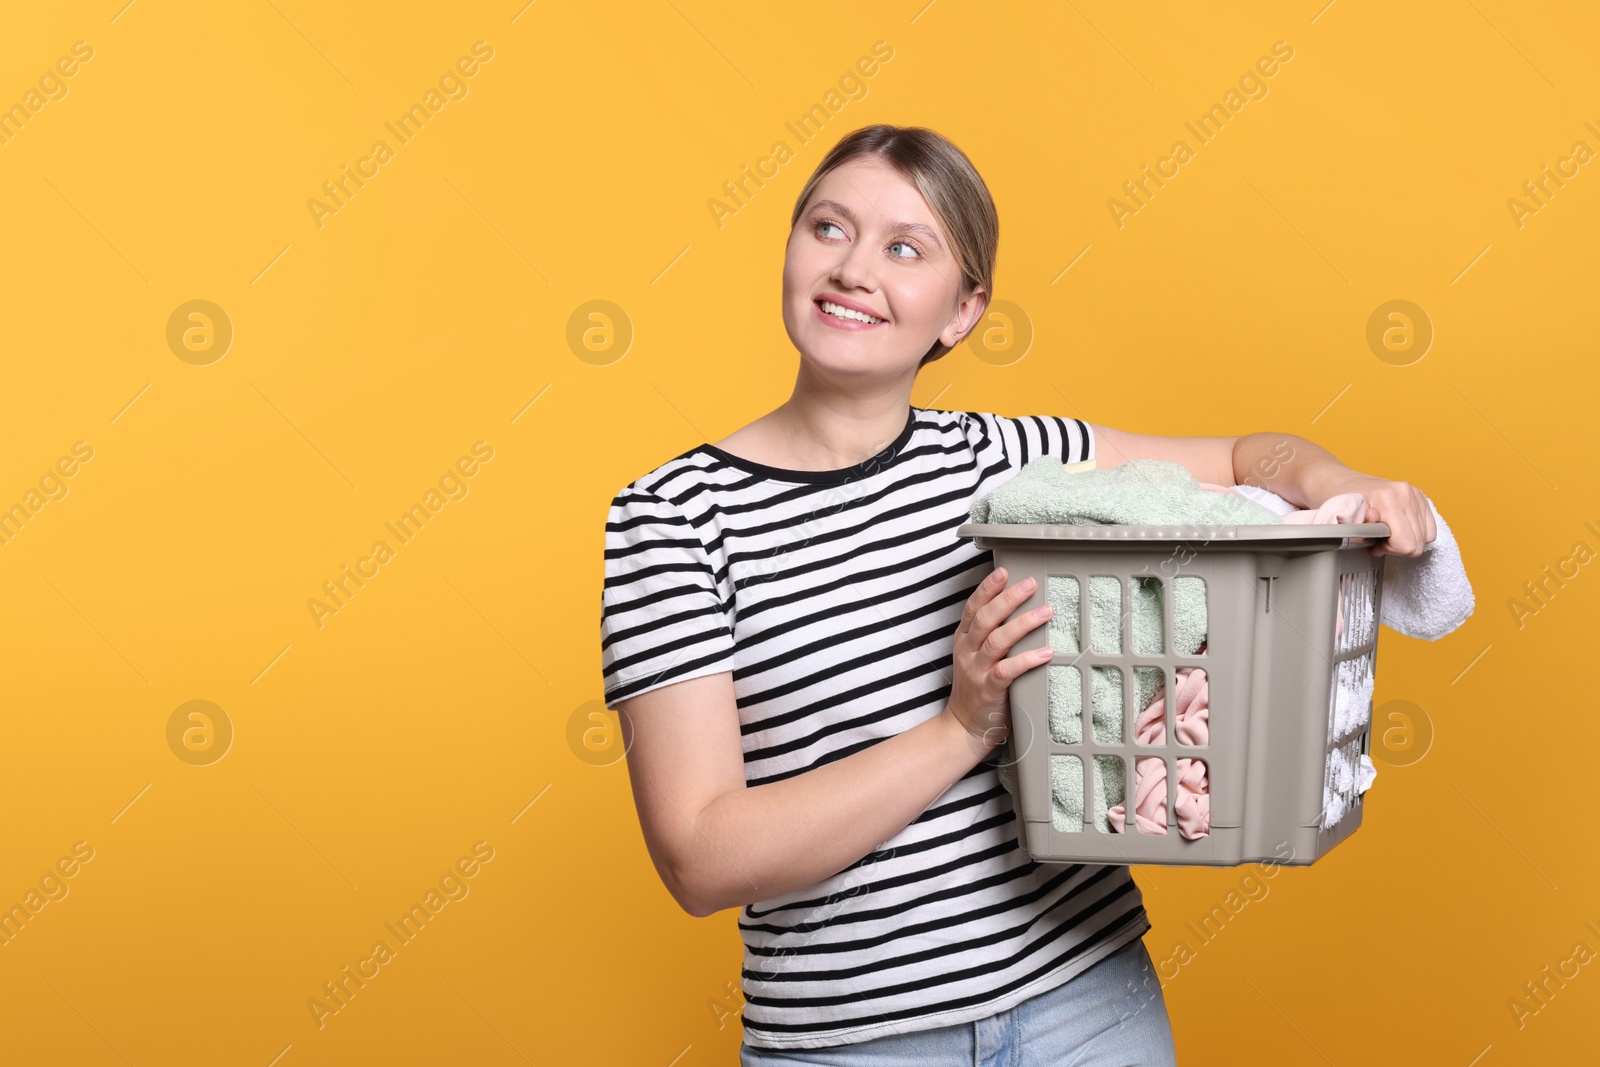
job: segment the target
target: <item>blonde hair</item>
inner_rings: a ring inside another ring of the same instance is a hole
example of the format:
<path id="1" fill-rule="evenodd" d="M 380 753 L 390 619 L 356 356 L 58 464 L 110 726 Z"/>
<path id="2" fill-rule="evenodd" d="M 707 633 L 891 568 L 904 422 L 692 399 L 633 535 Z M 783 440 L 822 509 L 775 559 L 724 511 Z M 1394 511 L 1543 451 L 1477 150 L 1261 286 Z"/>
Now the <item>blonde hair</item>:
<path id="1" fill-rule="evenodd" d="M 839 141 L 820 162 L 800 192 L 791 217 L 791 234 L 818 183 L 828 172 L 853 159 L 868 157 L 884 160 L 919 190 L 948 239 L 961 275 L 960 294 L 965 296 L 980 284 L 991 300 L 998 239 L 998 218 L 991 195 L 973 164 L 956 145 L 932 129 L 878 124 L 854 130 Z M 944 356 L 950 349 L 937 340 L 919 364 L 919 368 Z"/>

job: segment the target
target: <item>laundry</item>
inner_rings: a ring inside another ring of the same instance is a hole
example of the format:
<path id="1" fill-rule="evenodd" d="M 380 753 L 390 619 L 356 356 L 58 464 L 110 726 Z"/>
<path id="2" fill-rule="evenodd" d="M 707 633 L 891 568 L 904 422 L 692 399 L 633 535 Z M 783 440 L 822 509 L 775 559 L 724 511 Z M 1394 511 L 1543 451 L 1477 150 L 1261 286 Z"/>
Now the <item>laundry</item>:
<path id="1" fill-rule="evenodd" d="M 1178 776 L 1175 799 L 1176 819 L 1182 836 L 1190 840 L 1209 835 L 1210 811 L 1206 762 L 1197 758 L 1176 759 Z M 1209 734 L 1208 709 L 1209 689 L 1206 672 L 1202 668 L 1177 667 L 1176 737 L 1181 744 L 1196 746 L 1207 745 Z M 1166 764 L 1161 757 L 1140 757 L 1135 760 L 1134 814 L 1139 833 L 1167 834 Z M 1165 743 L 1165 696 L 1164 691 L 1140 714 L 1135 727 L 1135 739 L 1144 745 Z M 1124 831 L 1125 811 L 1121 803 L 1108 809 L 1109 822 L 1116 832 Z"/>
<path id="2" fill-rule="evenodd" d="M 1048 676 L 1048 717 L 1051 739 L 1064 745 L 1082 742 L 1082 678 L 1076 665 L 1053 667 Z M 1206 618 L 1204 583 L 1200 578 L 1182 576 L 1172 579 L 1174 649 L 1181 655 L 1197 655 L 1204 649 Z M 1097 666 L 1091 669 L 1091 727 L 1098 744 L 1122 743 L 1124 716 L 1123 672 L 1115 667 Z M 1098 652 L 1122 652 L 1121 582 L 1110 576 L 1090 576 L 1090 645 Z M 1160 581 L 1139 576 L 1132 582 L 1131 628 L 1134 652 L 1159 654 L 1164 638 L 1164 614 Z M 1054 613 L 1047 625 L 1047 641 L 1058 653 L 1075 654 L 1081 651 L 1079 591 L 1076 580 L 1051 578 L 1045 593 Z M 1051 760 L 1053 820 L 1060 829 L 1076 830 L 1084 826 L 1082 764 L 1077 757 L 1058 757 Z M 1101 830 L 1112 833 L 1111 809 L 1123 803 L 1125 776 L 1121 759 L 1098 757 L 1092 820 Z M 1163 680 L 1160 668 L 1133 668 L 1137 692 L 1134 706 L 1147 712 L 1162 690 Z M 1004 787 L 1014 792 L 1010 764 L 1002 763 L 998 770 Z M 1202 820 L 1209 825 L 1209 809 Z"/>
<path id="3" fill-rule="evenodd" d="M 974 523 L 1095 525 L 1110 524 L 1156 525 L 1193 524 L 1220 525 L 1274 524 L 1280 521 L 1271 509 L 1236 494 L 1208 492 L 1180 463 L 1161 460 L 1128 460 L 1111 468 L 1070 471 L 1057 459 L 1042 457 L 1023 466 L 1016 475 L 973 503 L 969 515 Z"/>
<path id="4" fill-rule="evenodd" d="M 1369 725 L 1374 685 L 1368 656 L 1338 662 L 1330 703 L 1328 742 L 1333 743 Z M 1247 485 L 1228 487 L 1201 482 L 1205 489 L 1249 498 L 1272 509 L 1285 524 L 1350 524 L 1364 522 L 1367 507 L 1364 495 L 1352 493 L 1334 495 L 1315 509 L 1297 509 L 1292 503 L 1262 488 Z M 1354 794 L 1364 792 L 1376 777 L 1376 769 L 1368 753 L 1354 753 L 1358 760 L 1354 768 L 1342 748 L 1330 749 L 1326 765 L 1321 823 L 1323 830 L 1333 826 L 1348 813 Z M 1359 575 L 1348 573 L 1341 575 L 1339 592 L 1336 598 L 1335 639 L 1336 653 L 1367 645 L 1371 635 L 1366 632 L 1347 640 L 1344 605 L 1352 599 Z M 1370 619 L 1370 603 L 1362 602 L 1367 611 L 1357 613 L 1357 619 Z M 1395 559 L 1406 558 L 1390 556 L 1386 564 L 1386 574 Z"/>
<path id="5" fill-rule="evenodd" d="M 1324 785 L 1324 803 L 1320 823 L 1324 830 L 1337 824 L 1352 809 L 1354 796 L 1366 792 L 1375 777 L 1375 770 L 1368 756 L 1361 753 L 1357 763 L 1352 764 L 1351 757 L 1354 753 L 1360 739 L 1354 739 L 1347 745 L 1332 749 L 1329 754 Z"/>
<path id="6" fill-rule="evenodd" d="M 1406 636 L 1435 641 L 1460 627 L 1475 609 L 1475 599 L 1455 537 L 1430 498 L 1426 498 L 1435 522 L 1436 536 L 1417 557 L 1386 554 L 1378 622 Z M 1339 661 L 1331 699 L 1328 740 L 1331 745 L 1370 726 L 1374 685 L 1369 656 Z M 1330 749 L 1326 770 L 1321 825 L 1324 830 L 1337 824 L 1349 811 L 1354 795 L 1366 792 L 1377 775 L 1369 754 L 1357 752 L 1354 743 Z M 1297 509 L 1290 501 L 1259 487 L 1244 485 L 1226 487 L 1201 482 L 1205 489 L 1247 498 L 1271 509 L 1285 523 L 1358 523 L 1365 520 L 1366 500 L 1361 494 L 1338 494 L 1315 509 Z M 1336 612 L 1336 651 L 1365 645 L 1372 639 L 1370 590 L 1354 581 L 1359 574 L 1342 574 Z M 1368 628 L 1358 634 L 1346 635 L 1344 607 L 1350 602 L 1367 610 L 1356 612 L 1356 620 L 1368 622 Z"/>
<path id="7" fill-rule="evenodd" d="M 1387 554 L 1383 574 L 1380 623 L 1406 636 L 1434 641 L 1458 629 L 1475 610 L 1475 597 L 1465 570 L 1459 546 L 1450 528 L 1430 498 L 1425 498 L 1435 521 L 1436 536 L 1417 557 Z M 1285 522 L 1363 521 L 1366 501 L 1358 494 L 1342 494 L 1332 498 L 1314 511 L 1298 509 L 1285 499 L 1257 486 L 1240 485 L 1230 487 L 1210 486 L 1232 496 L 1239 496 L 1268 508 Z M 1305 515 L 1319 515 L 1346 496 L 1361 500 L 1361 507 L 1335 513 L 1362 515 L 1355 519 L 1301 518 Z"/>
<path id="8" fill-rule="evenodd" d="M 1102 470 L 1045 459 L 1025 465 L 1015 477 L 973 504 L 972 521 L 1085 525 L 1118 524 L 1259 524 L 1280 522 L 1270 509 L 1241 498 L 1207 492 L 1180 463 L 1134 460 Z M 1174 653 L 1194 656 L 1204 647 L 1207 614 L 1203 580 L 1184 575 L 1171 580 Z M 1048 671 L 1050 737 L 1060 744 L 1082 741 L 1082 678 L 1078 667 L 1064 664 Z M 1157 578 L 1134 577 L 1130 589 L 1130 629 L 1135 653 L 1159 654 L 1163 651 L 1164 617 L 1161 583 Z M 1122 652 L 1122 582 L 1113 576 L 1090 576 L 1090 646 L 1095 652 Z M 1101 745 L 1124 742 L 1123 671 L 1098 665 L 1091 670 L 1091 728 Z M 1082 759 L 1057 755 L 1050 760 L 1054 823 L 1059 830 L 1080 830 L 1084 825 Z M 1081 652 L 1079 585 L 1074 579 L 1051 579 L 1045 592 L 1054 613 L 1047 627 L 1048 643 L 1060 653 Z M 1126 780 L 1121 759 L 1097 757 L 1092 822 L 1104 832 L 1122 832 L 1110 814 L 1124 804 Z M 1179 782 L 1188 782 L 1187 802 L 1179 802 L 1180 832 L 1199 837 L 1209 832 L 1209 797 L 1200 760 L 1184 760 Z M 1135 816 L 1141 814 L 1137 797 L 1161 789 L 1161 830 L 1165 834 L 1165 765 L 1158 759 L 1135 760 Z M 1161 669 L 1134 667 L 1138 727 L 1164 689 Z M 1207 732 L 1198 707 L 1178 736 L 1192 730 L 1201 745 Z M 997 768 L 1004 787 L 1015 791 L 1009 763 Z M 1155 818 L 1147 800 L 1146 819 Z"/>
<path id="9" fill-rule="evenodd" d="M 1014 478 L 971 505 L 972 522 L 1077 525 L 1241 525 L 1358 523 L 1365 520 L 1366 502 L 1362 494 L 1338 494 L 1313 509 L 1300 509 L 1270 491 L 1251 486 L 1226 487 L 1198 481 L 1181 463 L 1135 459 L 1101 470 L 1091 461 L 1068 465 L 1045 457 L 1024 466 Z M 1462 625 L 1475 606 L 1454 537 L 1430 500 L 1438 536 L 1418 557 L 1386 556 L 1380 622 L 1408 635 L 1434 640 Z M 1373 688 L 1370 655 L 1340 661 L 1331 698 L 1322 826 L 1334 826 L 1377 775 L 1369 755 L 1358 751 L 1359 735 L 1342 745 L 1335 743 L 1370 724 Z M 1174 815 L 1181 834 L 1191 840 L 1209 834 L 1209 778 L 1203 758 L 1177 758 Z M 1082 741 L 1082 675 L 1059 657 L 1049 668 L 1049 730 L 1057 744 Z M 1205 746 L 1209 733 L 1209 681 L 1202 667 L 1176 668 L 1177 697 L 1174 722 L 1180 744 Z M 1123 672 L 1116 667 L 1093 666 L 1090 678 L 1091 728 L 1101 745 L 1123 742 Z M 1182 575 L 1172 580 L 1174 652 L 1191 656 L 1204 648 L 1206 619 L 1204 582 Z M 1143 756 L 1134 760 L 1133 815 L 1139 832 L 1166 834 L 1166 761 Z M 1122 582 L 1114 577 L 1090 576 L 1090 645 L 1097 653 L 1122 651 Z M 1343 574 L 1336 602 L 1336 638 L 1340 649 L 1371 644 L 1371 591 L 1360 587 L 1361 572 Z M 1136 576 L 1131 581 L 1130 629 L 1136 653 L 1160 653 L 1164 622 L 1160 581 Z M 1092 822 L 1104 832 L 1123 832 L 1126 827 L 1125 781 L 1121 759 L 1101 756 L 1096 759 Z M 1054 825 L 1063 830 L 1083 829 L 1083 761 L 1077 757 L 1055 755 L 1050 759 Z M 1166 701 L 1161 669 L 1135 667 L 1135 740 L 1144 744 L 1165 744 Z M 1047 628 L 1048 642 L 1059 654 L 1081 652 L 1078 581 L 1051 578 L 1045 596 L 1055 610 Z M 997 767 L 1004 787 L 1015 791 L 1009 762 Z M 1346 634 L 1346 606 L 1353 610 L 1359 633 Z"/>

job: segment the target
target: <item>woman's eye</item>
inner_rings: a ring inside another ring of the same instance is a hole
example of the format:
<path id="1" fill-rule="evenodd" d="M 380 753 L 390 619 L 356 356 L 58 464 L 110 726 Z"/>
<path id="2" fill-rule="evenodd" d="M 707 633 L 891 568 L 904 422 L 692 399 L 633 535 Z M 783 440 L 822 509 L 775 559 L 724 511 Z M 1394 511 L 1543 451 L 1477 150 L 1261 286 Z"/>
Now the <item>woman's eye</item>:
<path id="1" fill-rule="evenodd" d="M 826 237 L 826 229 L 831 228 L 839 231 L 842 236 L 844 231 L 838 224 L 829 220 L 819 220 L 814 225 L 814 231 L 818 237 Z M 896 258 L 922 258 L 922 253 L 919 247 L 910 241 L 901 239 L 891 243 L 890 248 L 903 246 L 912 250 L 915 256 L 901 255 L 896 254 Z"/>

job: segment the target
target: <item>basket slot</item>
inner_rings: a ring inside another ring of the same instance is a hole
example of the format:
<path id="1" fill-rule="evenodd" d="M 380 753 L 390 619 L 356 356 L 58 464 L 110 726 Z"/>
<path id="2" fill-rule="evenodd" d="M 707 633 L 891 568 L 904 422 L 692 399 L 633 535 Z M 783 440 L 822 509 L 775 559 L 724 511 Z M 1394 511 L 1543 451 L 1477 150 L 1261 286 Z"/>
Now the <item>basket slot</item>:
<path id="1" fill-rule="evenodd" d="M 1125 715 L 1124 676 L 1120 667 L 1097 665 L 1092 668 L 1095 684 L 1092 698 L 1093 722 L 1093 731 L 1096 743 L 1102 745 L 1120 744 L 1125 742 Z"/>
<path id="2" fill-rule="evenodd" d="M 1320 823 L 1323 829 L 1329 829 L 1337 825 L 1357 809 L 1356 777 L 1359 758 L 1362 752 L 1362 736 L 1357 735 L 1334 749 L 1330 754 L 1325 775 L 1325 805 Z"/>
<path id="3" fill-rule="evenodd" d="M 1046 625 L 1048 643 L 1059 652 L 1076 653 L 1080 651 L 1079 636 L 1087 625 L 1088 604 L 1080 594 L 1080 583 L 1075 575 L 1048 574 L 1044 583 L 1047 601 L 1055 610 Z"/>
<path id="4" fill-rule="evenodd" d="M 1081 709 L 1084 705 L 1084 688 L 1082 672 L 1076 665 L 1050 665 L 1048 683 L 1048 725 L 1051 739 L 1058 744 L 1076 745 L 1083 741 L 1083 722 Z M 1069 698 L 1071 693 L 1077 693 L 1076 701 Z"/>
<path id="5" fill-rule="evenodd" d="M 1163 621 L 1162 627 L 1154 633 L 1147 634 L 1132 627 L 1130 618 L 1128 625 L 1131 632 L 1130 645 L 1136 655 L 1161 655 L 1167 647 L 1171 647 L 1171 634 L 1173 609 L 1170 590 L 1167 583 L 1158 578 L 1141 576 L 1135 580 L 1139 588 L 1154 591 L 1161 606 Z"/>
<path id="6" fill-rule="evenodd" d="M 1331 686 L 1327 740 L 1330 744 L 1342 741 L 1353 733 L 1370 727 L 1374 682 L 1374 649 L 1336 662 Z"/>
<path id="7" fill-rule="evenodd" d="M 1131 610 L 1120 579 L 1110 575 L 1092 575 L 1089 580 L 1090 592 L 1090 649 L 1097 654 L 1119 654 L 1125 646 L 1122 633 L 1130 624 Z M 1094 606 L 1108 601 L 1119 606 L 1115 622 L 1092 610 Z"/>
<path id="8" fill-rule="evenodd" d="M 1139 833 L 1163 834 L 1171 831 L 1175 809 L 1175 779 L 1172 773 L 1172 761 L 1167 756 L 1141 758 L 1135 761 L 1136 783 L 1132 791 L 1134 798 L 1134 809 L 1125 825 L 1132 824 Z M 1139 801 L 1143 793 L 1144 775 L 1156 769 L 1156 764 L 1164 765 L 1167 773 L 1160 787 L 1163 794 L 1161 811 L 1166 817 L 1154 820 L 1160 827 L 1147 829 L 1138 816 Z"/>
<path id="9" fill-rule="evenodd" d="M 1066 832 L 1082 832 L 1083 826 L 1082 811 L 1086 810 L 1085 805 L 1087 798 L 1084 791 L 1084 777 L 1082 771 L 1082 761 L 1079 756 L 1054 754 L 1050 759 L 1050 769 L 1052 801 L 1052 824 L 1056 830 Z M 1079 817 L 1073 818 L 1064 801 L 1074 795 L 1078 797 Z"/>
<path id="10" fill-rule="evenodd" d="M 1108 812 L 1111 807 L 1124 804 L 1127 792 L 1126 785 L 1125 765 L 1121 757 L 1113 755 L 1095 755 L 1094 760 L 1095 782 L 1096 788 L 1094 802 L 1093 820 L 1097 829 L 1105 833 L 1115 832 L 1110 825 Z"/>

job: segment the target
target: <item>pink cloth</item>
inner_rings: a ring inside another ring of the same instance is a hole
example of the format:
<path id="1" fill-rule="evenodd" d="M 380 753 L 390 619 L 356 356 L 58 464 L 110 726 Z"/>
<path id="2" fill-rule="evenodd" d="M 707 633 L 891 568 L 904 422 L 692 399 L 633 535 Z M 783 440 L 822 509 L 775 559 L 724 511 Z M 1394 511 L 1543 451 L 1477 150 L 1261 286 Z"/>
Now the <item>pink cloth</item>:
<path id="1" fill-rule="evenodd" d="M 1350 524 L 1363 522 L 1367 508 L 1364 495 L 1354 493 L 1345 493 L 1331 497 L 1316 509 L 1297 509 L 1280 516 L 1285 524 Z M 1236 493 L 1229 487 L 1203 482 L 1199 486 L 1210 491 L 1230 494 L 1247 499 L 1244 494 Z"/>
<path id="2" fill-rule="evenodd" d="M 1176 818 L 1182 837 L 1191 840 L 1209 835 L 1209 796 L 1206 764 L 1198 758 L 1179 758 L 1176 762 L 1179 778 L 1176 789 Z M 1204 668 L 1180 667 L 1177 671 L 1176 735 L 1181 744 L 1206 745 L 1209 737 L 1208 682 Z M 1167 831 L 1166 794 L 1166 764 L 1162 758 L 1144 757 L 1135 759 L 1134 813 L 1139 832 L 1164 835 Z M 1135 740 L 1143 744 L 1162 744 L 1165 740 L 1165 686 L 1139 716 L 1135 725 Z M 1108 819 L 1116 832 L 1124 832 L 1125 806 L 1119 803 L 1108 810 Z"/>
<path id="3" fill-rule="evenodd" d="M 1351 524 L 1363 522 L 1367 508 L 1363 494 L 1345 493 L 1331 497 L 1316 509 L 1298 509 L 1281 516 L 1283 522 L 1287 524 Z"/>

